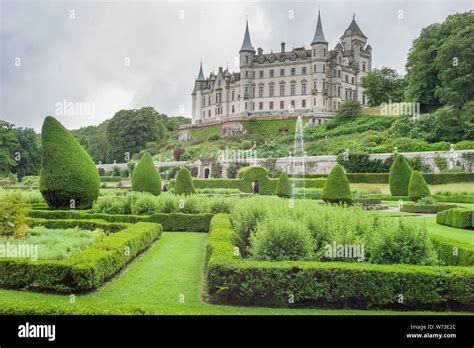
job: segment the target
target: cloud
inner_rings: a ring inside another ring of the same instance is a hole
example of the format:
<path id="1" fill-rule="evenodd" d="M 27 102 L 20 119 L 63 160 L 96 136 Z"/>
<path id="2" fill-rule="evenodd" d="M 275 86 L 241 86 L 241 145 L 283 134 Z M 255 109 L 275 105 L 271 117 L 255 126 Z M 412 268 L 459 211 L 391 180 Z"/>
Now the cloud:
<path id="1" fill-rule="evenodd" d="M 95 115 L 68 115 L 60 117 L 68 128 L 97 124 L 110 117 L 119 109 L 152 106 L 159 111 L 171 115 L 183 114 L 190 117 L 191 93 L 201 58 L 205 75 L 227 65 L 232 72 L 239 69 L 233 64 L 242 43 L 246 16 L 248 17 L 252 42 L 255 48 L 262 47 L 264 52 L 279 51 L 281 42 L 285 40 L 288 49 L 309 45 L 316 26 L 317 4 L 311 2 L 259 1 L 236 2 L 228 1 L 186 2 L 154 1 L 8 1 L 1 1 L 1 45 L 0 119 L 39 130 L 44 116 L 55 113 L 56 105 L 64 101 L 94 105 Z M 470 1 L 396 1 L 380 2 L 368 1 L 333 1 L 320 3 L 324 33 L 332 49 L 356 12 L 356 19 L 373 48 L 374 67 L 385 65 L 403 71 L 408 50 L 424 26 L 442 20 L 449 14 L 470 10 Z M 15 66 L 15 57 L 21 57 L 21 66 Z M 398 18 L 400 9 L 404 15 L 403 19 Z"/>

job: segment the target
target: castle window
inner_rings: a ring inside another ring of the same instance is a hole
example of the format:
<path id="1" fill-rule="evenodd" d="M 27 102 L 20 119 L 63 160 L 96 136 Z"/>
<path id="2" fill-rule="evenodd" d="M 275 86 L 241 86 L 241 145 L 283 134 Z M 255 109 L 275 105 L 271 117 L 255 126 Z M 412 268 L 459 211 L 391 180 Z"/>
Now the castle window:
<path id="1" fill-rule="evenodd" d="M 316 105 L 316 98 L 314 98 L 313 103 L 315 107 Z"/>
<path id="2" fill-rule="evenodd" d="M 255 98 L 255 87 L 252 87 L 252 97 Z"/>
<path id="3" fill-rule="evenodd" d="M 271 85 L 269 87 L 269 96 L 272 97 L 274 96 L 274 87 L 275 86 Z"/>
<path id="4" fill-rule="evenodd" d="M 339 86 L 337 89 L 337 93 L 340 98 L 341 95 L 341 89 Z"/>
<path id="5" fill-rule="evenodd" d="M 354 77 L 351 78 L 352 84 L 354 84 Z"/>
<path id="6" fill-rule="evenodd" d="M 270 70 L 270 77 L 274 77 L 274 70 L 272 70 L 274 69 Z"/>
<path id="7" fill-rule="evenodd" d="M 282 84 L 281 86 L 280 84 L 280 96 L 284 96 L 284 87 L 286 87 Z"/>
<path id="8" fill-rule="evenodd" d="M 280 101 L 280 109 L 284 109 L 284 101 Z"/>
<path id="9" fill-rule="evenodd" d="M 246 59 L 246 64 L 250 63 L 249 62 L 249 56 L 244 57 L 246 58 L 245 61 Z"/>
<path id="10" fill-rule="evenodd" d="M 345 81 L 348 82 L 348 76 L 346 73 L 345 77 Z"/>
<path id="11" fill-rule="evenodd" d="M 265 71 L 261 70 L 259 72 L 259 77 L 262 78 L 264 77 L 264 72 Z"/>
<path id="12" fill-rule="evenodd" d="M 348 92 L 349 91 L 345 90 L 345 100 L 349 99 L 348 98 Z"/>
<path id="13" fill-rule="evenodd" d="M 325 72 L 325 64 L 323 64 L 322 67 L 323 67 L 322 71 Z"/>
<path id="14" fill-rule="evenodd" d="M 363 62 L 362 66 L 363 68 L 364 73 L 366 70 L 366 66 L 365 62 Z"/>
<path id="15" fill-rule="evenodd" d="M 255 80 L 256 73 L 257 72 L 253 71 L 253 75 L 252 75 Z"/>
<path id="16" fill-rule="evenodd" d="M 252 104 L 252 110 L 255 110 L 255 102 L 250 103 Z"/>
<path id="17" fill-rule="evenodd" d="M 341 76 L 341 71 L 339 70 L 337 70 L 337 74 L 340 79 Z"/>
<path id="18" fill-rule="evenodd" d="M 269 109 L 272 110 L 273 110 L 273 105 L 274 105 L 272 101 L 269 103 Z"/>
<path id="19" fill-rule="evenodd" d="M 250 72 L 246 71 L 245 72 L 245 77 L 248 78 L 249 76 L 248 72 L 249 73 Z"/>
<path id="20" fill-rule="evenodd" d="M 232 105 L 232 113 L 235 113 L 235 107 L 236 106 Z"/>
<path id="21" fill-rule="evenodd" d="M 305 95 L 306 93 L 306 85 L 304 82 L 302 85 L 302 94 Z"/>
<path id="22" fill-rule="evenodd" d="M 259 102 L 259 110 L 263 110 L 263 102 Z"/>
<path id="23" fill-rule="evenodd" d="M 302 108 L 305 108 L 306 106 L 306 101 L 304 98 L 302 101 Z"/>
<path id="24" fill-rule="evenodd" d="M 317 81 L 314 81 L 313 85 L 314 83 L 313 88 L 316 93 L 317 91 Z"/>
<path id="25" fill-rule="evenodd" d="M 337 75 L 337 71 L 335 68 L 333 71 L 333 77 L 336 77 Z"/>
<path id="26" fill-rule="evenodd" d="M 313 66 L 313 72 L 317 72 L 317 66 L 315 63 Z"/>
<path id="27" fill-rule="evenodd" d="M 291 84 L 290 87 L 291 95 L 295 95 L 295 84 Z"/>
<path id="28" fill-rule="evenodd" d="M 211 105 L 211 98 L 212 97 L 208 96 L 208 105 Z"/>
<path id="29" fill-rule="evenodd" d="M 306 75 L 306 67 L 302 67 L 302 74 L 305 75 Z"/>
<path id="30" fill-rule="evenodd" d="M 203 106 L 202 104 L 203 108 L 205 105 L 205 97 L 202 98 L 202 102 Z"/>
<path id="31" fill-rule="evenodd" d="M 323 52 L 324 57 L 326 57 L 326 49 L 324 49 Z"/>
<path id="32" fill-rule="evenodd" d="M 284 76 L 285 74 L 285 70 L 284 69 L 280 69 L 280 76 Z"/>
<path id="33" fill-rule="evenodd" d="M 248 104 L 249 103 L 245 102 L 245 110 L 249 109 L 248 108 Z"/>
<path id="34" fill-rule="evenodd" d="M 211 117 L 211 111 L 209 108 L 208 113 L 208 117 Z"/>
<path id="35" fill-rule="evenodd" d="M 248 95 L 248 86 L 245 86 L 245 95 Z"/>
<path id="36" fill-rule="evenodd" d="M 296 69 L 295 68 L 291 68 L 291 74 L 293 77 L 296 73 Z"/>
<path id="37" fill-rule="evenodd" d="M 235 98 L 235 92 L 233 89 L 231 94 L 232 96 L 232 102 Z"/>
<path id="38" fill-rule="evenodd" d="M 263 95 L 264 87 L 263 86 L 259 86 L 259 97 L 263 97 Z"/>
<path id="39" fill-rule="evenodd" d="M 291 100 L 290 104 L 293 109 L 295 106 L 295 101 L 293 100 Z"/>

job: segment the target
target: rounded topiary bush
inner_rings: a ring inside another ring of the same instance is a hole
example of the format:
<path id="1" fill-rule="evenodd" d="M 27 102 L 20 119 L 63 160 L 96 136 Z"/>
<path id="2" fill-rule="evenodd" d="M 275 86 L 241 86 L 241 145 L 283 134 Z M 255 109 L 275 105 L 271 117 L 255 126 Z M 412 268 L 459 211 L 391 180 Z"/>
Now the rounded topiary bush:
<path id="1" fill-rule="evenodd" d="M 86 209 L 91 207 L 99 195 L 100 185 L 100 179 L 99 174 L 92 159 L 75 139 L 71 133 L 57 120 L 53 117 L 49 116 L 45 118 L 42 129 L 42 155 L 39 188 L 45 200 L 50 208 L 59 209 Z"/>
<path id="2" fill-rule="evenodd" d="M 327 178 L 323 189 L 322 198 L 325 202 L 332 203 L 345 203 L 349 204 L 352 203 L 352 194 L 348 180 L 345 172 L 341 165 L 337 164 L 333 168 L 330 172 Z"/>
<path id="3" fill-rule="evenodd" d="M 177 175 L 175 184 L 174 189 L 174 193 L 177 194 L 183 194 L 187 195 L 195 193 L 195 189 L 190 172 L 187 168 L 183 167 L 179 171 Z"/>
<path id="4" fill-rule="evenodd" d="M 417 171 L 413 171 L 413 172 L 410 178 L 408 192 L 409 199 L 415 202 L 420 199 L 426 197 L 430 197 L 431 195 L 430 191 L 427 184 L 424 179 L 421 173 Z"/>
<path id="5" fill-rule="evenodd" d="M 279 178 L 275 194 L 280 197 L 284 197 L 288 198 L 291 197 L 292 191 L 291 184 L 288 175 L 284 172 L 282 172 Z"/>
<path id="6" fill-rule="evenodd" d="M 412 169 L 406 160 L 404 156 L 398 154 L 390 168 L 389 177 L 389 184 L 392 197 L 393 196 L 408 196 L 408 187 L 410 179 L 412 173 Z"/>
<path id="7" fill-rule="evenodd" d="M 161 179 L 160 175 L 156 169 L 150 154 L 147 151 L 142 157 L 135 169 L 132 178 L 131 182 L 132 186 L 132 191 L 148 192 L 158 196 L 161 192 Z"/>
<path id="8" fill-rule="evenodd" d="M 270 261 L 301 260 L 306 260 L 311 259 L 313 247 L 313 240 L 311 235 L 307 228 L 301 223 L 283 218 L 278 218 L 272 219 L 268 218 L 258 225 L 256 232 L 252 237 L 251 255 L 253 259 Z"/>

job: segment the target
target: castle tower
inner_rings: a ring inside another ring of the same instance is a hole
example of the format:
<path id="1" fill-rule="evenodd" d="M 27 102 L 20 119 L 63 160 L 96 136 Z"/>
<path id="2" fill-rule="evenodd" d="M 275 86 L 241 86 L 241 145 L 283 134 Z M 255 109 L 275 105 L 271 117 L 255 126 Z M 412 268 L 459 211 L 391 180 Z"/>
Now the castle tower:
<path id="1" fill-rule="evenodd" d="M 202 91 L 205 87 L 205 80 L 202 68 L 202 61 L 201 61 L 199 73 L 197 78 L 195 82 L 194 88 L 192 94 L 192 123 L 194 124 L 199 122 L 202 118 L 201 109 L 202 111 Z"/>
<path id="2" fill-rule="evenodd" d="M 252 45 L 249 32 L 248 21 L 246 21 L 246 28 L 243 43 L 241 48 L 239 52 L 240 56 L 240 90 L 241 94 L 240 103 L 240 110 L 246 114 L 252 111 L 251 105 L 252 101 L 252 86 L 253 68 L 252 61 L 255 55 L 255 51 Z"/>
<path id="3" fill-rule="evenodd" d="M 312 87 L 312 94 L 311 107 L 313 111 L 322 110 L 326 108 L 325 101 L 325 94 L 326 86 L 324 85 L 325 81 L 327 67 L 326 65 L 328 54 L 328 43 L 324 36 L 320 14 L 318 10 L 318 18 L 315 33 L 311 45 L 311 59 L 312 67 L 311 65 Z"/>

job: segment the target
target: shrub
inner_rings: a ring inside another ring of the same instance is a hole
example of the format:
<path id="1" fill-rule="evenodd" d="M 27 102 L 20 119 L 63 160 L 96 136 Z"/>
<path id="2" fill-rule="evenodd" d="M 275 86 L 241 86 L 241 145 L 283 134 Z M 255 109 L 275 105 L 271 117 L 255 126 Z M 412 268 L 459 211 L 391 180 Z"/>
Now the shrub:
<path id="1" fill-rule="evenodd" d="M 170 194 L 164 194 L 160 196 L 159 203 L 159 211 L 162 213 L 171 213 L 178 212 L 179 210 L 180 200 L 177 196 Z"/>
<path id="2" fill-rule="evenodd" d="M 214 134 L 210 136 L 209 136 L 208 140 L 211 141 L 215 141 L 220 139 L 220 138 L 219 134 Z"/>
<path id="3" fill-rule="evenodd" d="M 427 196 L 429 197 L 425 197 L 418 199 L 416 203 L 420 205 L 434 205 L 438 202 L 435 198 L 431 197 Z"/>
<path id="4" fill-rule="evenodd" d="M 207 207 L 203 206 L 206 205 L 207 201 L 205 198 L 203 201 L 202 197 L 192 196 L 187 196 L 182 202 L 182 204 L 180 204 L 180 212 L 188 214 L 195 214 L 206 211 Z"/>
<path id="5" fill-rule="evenodd" d="M 288 198 L 291 197 L 292 191 L 291 185 L 288 176 L 285 172 L 282 172 L 279 178 L 275 194 L 280 197 L 284 197 Z"/>
<path id="6" fill-rule="evenodd" d="M 177 194 L 182 194 L 187 195 L 194 194 L 195 190 L 192 178 L 188 169 L 183 167 L 179 170 L 174 187 L 174 193 Z"/>
<path id="7" fill-rule="evenodd" d="M 437 155 L 434 159 L 434 161 L 440 172 L 442 172 L 446 171 L 448 167 L 448 163 L 446 158 L 442 157 L 439 155 Z"/>
<path id="8" fill-rule="evenodd" d="M 120 177 L 124 178 L 128 178 L 129 176 L 129 170 L 127 168 L 124 168 L 120 169 Z"/>
<path id="9" fill-rule="evenodd" d="M 131 206 L 131 210 L 132 214 L 145 215 L 149 215 L 154 213 L 158 211 L 159 209 L 159 205 L 156 199 L 151 195 L 141 195 Z"/>
<path id="10" fill-rule="evenodd" d="M 416 202 L 417 200 L 422 198 L 431 196 L 431 194 L 429 188 L 420 172 L 414 170 L 410 178 L 409 185 L 408 195 L 411 200 Z"/>
<path id="11" fill-rule="evenodd" d="M 224 213 L 229 213 L 231 212 L 233 207 L 234 207 L 234 202 L 232 199 L 221 197 L 216 197 L 210 201 L 209 207 L 209 211 L 213 214 Z"/>
<path id="12" fill-rule="evenodd" d="M 395 229 L 384 228 L 378 235 L 371 250 L 371 262 L 382 264 L 406 264 L 429 265 L 437 264 L 437 256 L 432 244 L 428 238 L 425 230 L 411 224 L 404 223 L 400 221 L 399 228 Z"/>
<path id="13" fill-rule="evenodd" d="M 462 229 L 466 229 L 474 227 L 474 212 L 470 210 L 463 208 L 454 208 L 448 210 L 442 211 L 437 214 L 437 218 L 436 220 L 438 224 L 440 224 Z"/>
<path id="14" fill-rule="evenodd" d="M 75 139 L 73 135 L 64 128 L 62 124 L 52 117 L 48 115 L 43 123 L 42 132 L 42 159 L 40 175 L 40 190 L 49 207 L 58 209 L 74 207 L 80 209 L 90 208 L 99 195 L 99 190 L 100 182 L 99 175 L 94 163 L 88 154 Z"/>
<path id="15" fill-rule="evenodd" d="M 337 164 L 333 168 L 330 172 L 326 180 L 323 191 L 322 198 L 325 202 L 334 203 L 346 203 L 350 204 L 352 201 L 352 193 L 350 187 L 349 182 L 345 173 L 341 165 Z"/>
<path id="16" fill-rule="evenodd" d="M 12 236 L 18 238 L 24 237 L 26 235 L 29 222 L 27 215 L 28 211 L 24 205 L 20 203 L 20 195 L 15 193 L 13 194 L 6 194 L 3 198 L 0 204 L 0 236 L 4 236 L 8 237 Z"/>
<path id="17" fill-rule="evenodd" d="M 131 182 L 132 182 L 132 191 L 148 192 L 155 195 L 159 195 L 161 192 L 161 178 L 154 164 L 150 154 L 147 151 L 142 157 L 135 169 L 133 175 Z"/>
<path id="18" fill-rule="evenodd" d="M 402 155 L 398 154 L 395 159 L 390 169 L 389 176 L 389 181 L 390 189 L 392 196 L 407 196 L 409 183 L 412 171 L 406 160 Z"/>
<path id="19" fill-rule="evenodd" d="M 107 196 L 105 197 L 99 198 L 95 204 L 94 203 L 93 210 L 96 212 L 98 212 L 110 214 L 124 214 L 125 212 L 125 200 L 123 199 L 118 199 L 117 197 L 113 196 Z"/>
<path id="20" fill-rule="evenodd" d="M 342 118 L 349 118 L 359 116 L 361 112 L 361 106 L 359 102 L 354 100 L 349 100 L 341 104 L 337 111 L 337 117 Z"/>
<path id="21" fill-rule="evenodd" d="M 307 229 L 303 224 L 283 218 L 274 218 L 276 219 L 266 220 L 258 225 L 256 232 L 251 241 L 251 254 L 253 259 L 260 260 L 274 261 L 295 260 L 305 260 L 311 258 L 313 243 L 311 235 Z"/>
<path id="22" fill-rule="evenodd" d="M 173 156 L 176 161 L 180 161 L 181 160 L 181 156 L 185 153 L 185 149 L 180 147 L 176 147 L 173 152 Z"/>
<path id="23" fill-rule="evenodd" d="M 242 142 L 242 147 L 244 150 L 248 150 L 252 148 L 253 145 L 251 141 L 247 140 L 246 140 Z"/>
<path id="24" fill-rule="evenodd" d="M 455 204 L 436 203 L 437 204 L 423 204 L 405 203 L 400 209 L 401 212 L 414 213 L 426 213 L 435 214 L 441 211 L 457 207 L 456 206 Z"/>

